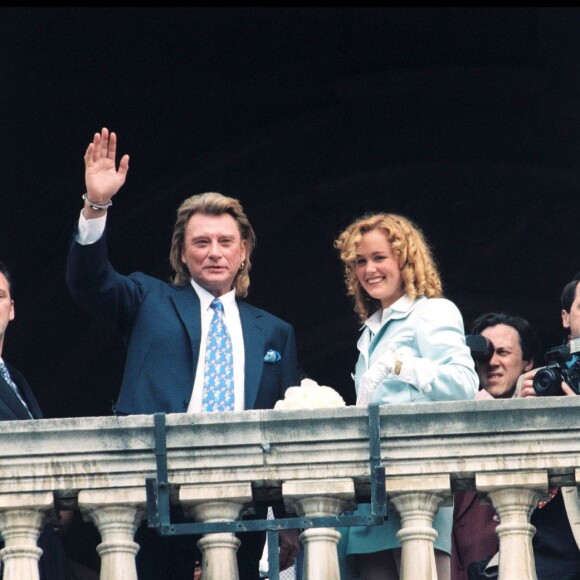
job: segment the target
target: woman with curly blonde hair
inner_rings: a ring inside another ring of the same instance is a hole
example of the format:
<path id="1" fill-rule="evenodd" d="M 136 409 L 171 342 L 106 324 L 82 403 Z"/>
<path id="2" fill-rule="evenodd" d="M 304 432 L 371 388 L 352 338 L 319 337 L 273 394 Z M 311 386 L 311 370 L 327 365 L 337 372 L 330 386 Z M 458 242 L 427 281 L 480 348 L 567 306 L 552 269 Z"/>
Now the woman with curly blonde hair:
<path id="1" fill-rule="evenodd" d="M 421 230 L 409 218 L 389 213 L 377 213 L 357 219 L 343 231 L 335 242 L 345 269 L 345 280 L 348 294 L 353 297 L 355 310 L 364 326 L 357 345 L 359 353 L 354 376 L 358 407 L 371 403 L 394 404 L 474 399 L 478 389 L 478 379 L 470 352 L 466 344 L 462 315 L 454 303 L 443 297 L 441 280 L 430 248 Z M 354 563 L 362 579 L 399 580 L 400 544 L 396 537 L 401 521 L 393 508 L 386 523 L 380 526 L 364 526 L 341 529 L 340 553 L 353 557 L 341 562 L 343 570 Z M 440 508 L 432 524 L 438 532 L 435 548 L 438 579 L 450 578 L 449 556 L 451 551 L 452 508 Z M 358 513 L 368 513 L 370 505 L 359 505 Z"/>

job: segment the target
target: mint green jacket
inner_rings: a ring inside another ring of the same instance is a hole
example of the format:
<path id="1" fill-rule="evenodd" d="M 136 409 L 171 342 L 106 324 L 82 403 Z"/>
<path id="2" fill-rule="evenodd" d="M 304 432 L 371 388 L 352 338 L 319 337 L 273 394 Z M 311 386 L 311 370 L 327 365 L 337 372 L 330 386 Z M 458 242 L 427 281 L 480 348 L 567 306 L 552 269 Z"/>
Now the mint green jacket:
<path id="1" fill-rule="evenodd" d="M 354 377 L 357 393 L 360 378 L 366 370 L 388 350 L 394 351 L 403 363 L 399 376 L 390 373 L 374 391 L 373 403 L 392 404 L 474 399 L 478 390 L 479 381 L 470 351 L 465 341 L 463 318 L 457 306 L 447 299 L 419 297 L 414 300 L 404 295 L 389 308 L 375 313 L 366 321 L 357 345 L 360 354 L 356 364 Z"/>

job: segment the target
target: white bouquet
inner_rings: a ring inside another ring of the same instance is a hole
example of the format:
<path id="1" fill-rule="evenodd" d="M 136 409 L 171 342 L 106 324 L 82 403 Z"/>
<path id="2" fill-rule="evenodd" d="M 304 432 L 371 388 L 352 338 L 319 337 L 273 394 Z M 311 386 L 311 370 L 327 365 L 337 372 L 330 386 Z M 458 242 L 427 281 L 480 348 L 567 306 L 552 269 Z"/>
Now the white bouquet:
<path id="1" fill-rule="evenodd" d="M 345 402 L 339 393 L 330 387 L 318 385 L 317 382 L 311 379 L 303 379 L 300 386 L 294 386 L 290 387 L 286 390 L 284 399 L 277 402 L 274 408 L 276 410 L 289 410 L 340 407 L 346 406 Z"/>

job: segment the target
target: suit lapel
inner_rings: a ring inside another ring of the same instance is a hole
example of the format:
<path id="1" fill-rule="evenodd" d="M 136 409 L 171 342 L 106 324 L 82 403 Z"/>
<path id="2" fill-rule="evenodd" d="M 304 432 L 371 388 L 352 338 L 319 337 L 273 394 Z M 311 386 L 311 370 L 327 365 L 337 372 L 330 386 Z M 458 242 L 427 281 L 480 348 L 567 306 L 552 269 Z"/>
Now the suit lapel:
<path id="1" fill-rule="evenodd" d="M 7 406 L 11 409 L 17 419 L 26 420 L 31 418 L 28 412 L 17 395 L 9 384 L 0 375 L 0 396 L 4 401 Z M 40 410 L 28 384 L 16 370 L 12 366 L 7 365 L 9 371 L 12 379 L 17 385 L 27 403 L 34 418 L 42 418 Z"/>
<path id="2" fill-rule="evenodd" d="M 182 321 L 187 331 L 190 340 L 193 364 L 192 370 L 193 374 L 197 368 L 200 347 L 201 335 L 201 322 L 200 303 L 197 295 L 191 284 L 176 289 L 177 291 L 171 295 L 171 299 L 177 311 L 178 315 Z"/>
<path id="3" fill-rule="evenodd" d="M 265 342 L 263 328 L 261 322 L 262 314 L 243 301 L 237 301 L 238 305 L 244 341 L 245 361 L 245 374 L 244 379 L 245 401 L 245 409 L 253 409 L 255 404 L 263 369 L 264 346 Z"/>
<path id="4" fill-rule="evenodd" d="M 244 343 L 245 359 L 244 389 L 245 393 L 245 409 L 253 409 L 255 404 L 262 375 L 265 339 L 262 321 L 262 313 L 243 301 L 237 299 Z M 191 343 L 193 363 L 193 373 L 197 367 L 201 336 L 201 322 L 199 298 L 189 283 L 188 285 L 178 288 L 176 292 L 172 294 L 171 299 L 188 333 Z"/>

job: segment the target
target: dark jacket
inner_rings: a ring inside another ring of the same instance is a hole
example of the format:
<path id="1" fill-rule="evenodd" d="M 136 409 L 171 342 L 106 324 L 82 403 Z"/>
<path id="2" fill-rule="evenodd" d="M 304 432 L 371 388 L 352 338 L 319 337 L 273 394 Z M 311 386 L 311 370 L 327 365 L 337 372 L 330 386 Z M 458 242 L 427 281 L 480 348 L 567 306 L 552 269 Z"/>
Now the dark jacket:
<path id="1" fill-rule="evenodd" d="M 454 493 L 454 502 L 451 561 L 451 580 L 468 580 L 467 569 L 470 563 L 482 560 L 486 557 L 495 555 L 499 548 L 499 539 L 495 531 L 499 521 L 492 504 L 481 503 L 477 491 L 459 491 Z"/>
<path id="2" fill-rule="evenodd" d="M 51 523 L 46 523 L 39 536 L 38 546 L 44 551 L 39 561 L 39 568 L 40 580 L 72 580 L 73 576 L 61 539 L 55 533 Z M 10 385 L 0 375 L 0 420 L 31 420 L 30 415 Z M 33 419 L 42 419 L 42 413 L 32 390 L 24 376 L 16 369 L 4 360 L 12 380 L 18 387 L 29 409 Z M 2 540 L 0 547 L 5 547 Z"/>

